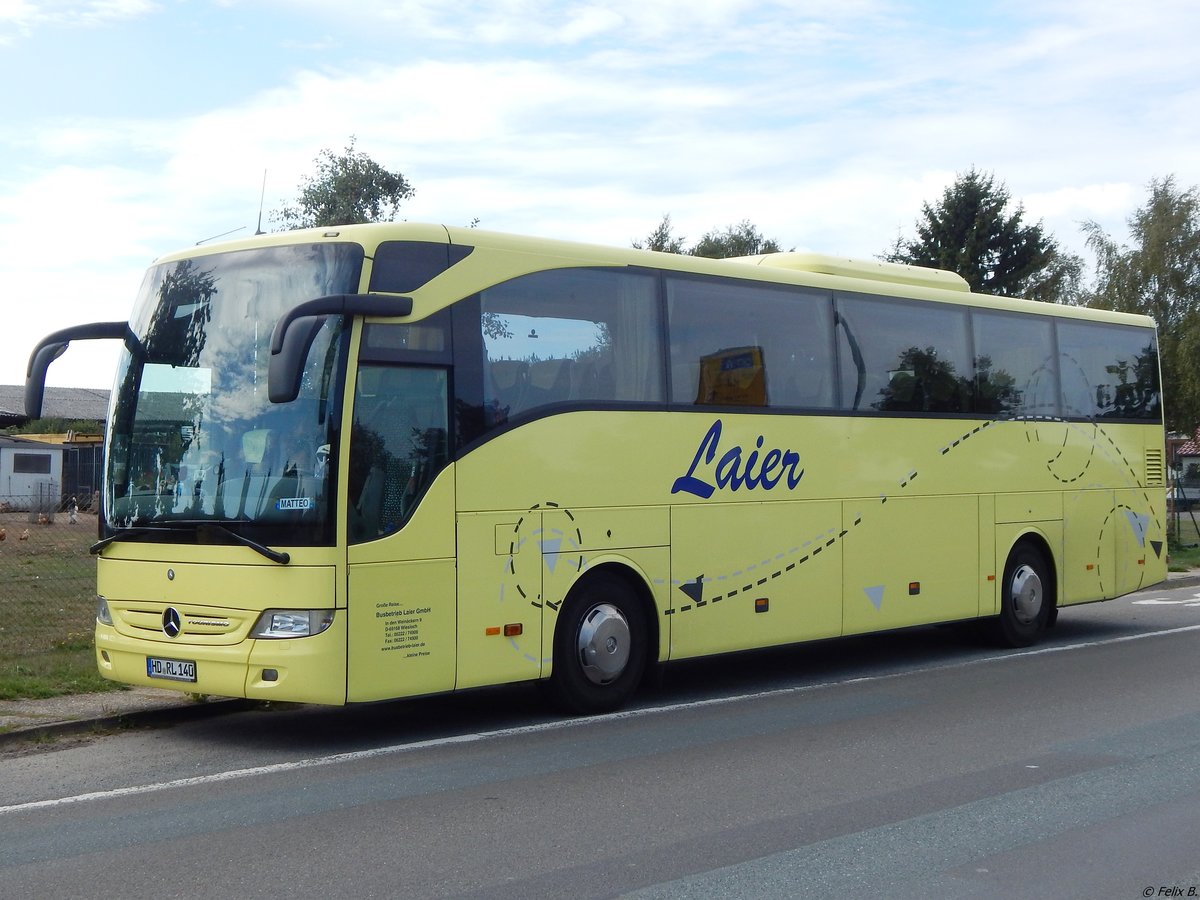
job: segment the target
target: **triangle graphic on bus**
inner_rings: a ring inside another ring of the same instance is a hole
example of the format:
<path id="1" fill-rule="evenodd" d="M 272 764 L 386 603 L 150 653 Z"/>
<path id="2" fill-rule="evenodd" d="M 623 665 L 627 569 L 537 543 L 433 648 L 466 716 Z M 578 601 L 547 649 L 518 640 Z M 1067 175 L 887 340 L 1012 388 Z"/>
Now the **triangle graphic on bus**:
<path id="1" fill-rule="evenodd" d="M 541 542 L 541 548 L 544 560 L 551 573 L 553 573 L 558 559 L 558 554 L 561 550 L 562 540 L 560 537 L 555 539 L 543 539 Z"/>
<path id="2" fill-rule="evenodd" d="M 1149 516 L 1138 514 L 1130 510 L 1126 510 L 1126 515 L 1131 528 L 1138 540 L 1140 546 L 1144 547 L 1149 523 Z"/>
<path id="3" fill-rule="evenodd" d="M 703 574 L 699 574 L 694 581 L 682 584 L 679 589 L 694 602 L 698 602 L 702 599 L 703 593 Z"/>
<path id="4" fill-rule="evenodd" d="M 1163 542 L 1159 541 L 1155 541 L 1151 540 L 1150 542 L 1151 546 L 1155 553 L 1156 557 L 1161 558 L 1162 552 Z"/>
<path id="5" fill-rule="evenodd" d="M 881 609 L 884 590 L 884 585 L 879 585 L 863 589 L 872 604 L 877 611 Z"/>

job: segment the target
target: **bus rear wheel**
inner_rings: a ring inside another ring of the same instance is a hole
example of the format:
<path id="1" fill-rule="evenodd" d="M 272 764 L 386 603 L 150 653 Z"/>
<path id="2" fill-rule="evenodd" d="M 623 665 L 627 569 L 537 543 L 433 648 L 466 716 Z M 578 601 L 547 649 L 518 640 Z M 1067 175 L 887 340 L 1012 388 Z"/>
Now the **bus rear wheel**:
<path id="1" fill-rule="evenodd" d="M 637 687 L 645 670 L 647 647 L 647 630 L 644 609 L 634 593 L 623 579 L 611 573 L 596 572 L 571 591 L 560 613 L 554 641 L 553 667 L 549 685 L 552 696 L 560 706 L 572 713 L 589 714 L 614 710 L 625 703 Z"/>
<path id="2" fill-rule="evenodd" d="M 1029 543 L 1020 543 L 1012 550 L 1005 567 L 1001 589 L 1001 612 L 991 623 L 992 636 L 1001 646 L 1026 647 L 1036 642 L 1047 627 L 1055 610 L 1054 587 L 1044 555 Z"/>

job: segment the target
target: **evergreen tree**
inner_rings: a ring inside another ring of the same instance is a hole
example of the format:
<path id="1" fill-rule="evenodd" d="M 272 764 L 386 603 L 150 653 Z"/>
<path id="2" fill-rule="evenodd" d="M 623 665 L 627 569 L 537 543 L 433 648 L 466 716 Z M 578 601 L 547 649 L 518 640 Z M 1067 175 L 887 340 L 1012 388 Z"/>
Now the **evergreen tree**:
<path id="1" fill-rule="evenodd" d="M 961 275 L 975 292 L 1059 302 L 1077 302 L 1083 260 L 1062 251 L 1040 224 L 1026 225 L 1021 204 L 1009 213 L 1010 196 L 1003 184 L 997 184 L 992 175 L 970 169 L 945 190 L 939 205 L 924 204 L 915 239 L 899 238 L 883 258 L 888 261 L 949 270 Z"/>

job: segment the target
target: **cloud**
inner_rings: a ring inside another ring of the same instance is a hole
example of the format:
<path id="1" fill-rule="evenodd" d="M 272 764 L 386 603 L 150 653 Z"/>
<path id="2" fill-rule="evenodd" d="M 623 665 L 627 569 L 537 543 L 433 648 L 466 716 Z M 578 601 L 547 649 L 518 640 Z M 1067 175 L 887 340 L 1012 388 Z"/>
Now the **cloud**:
<path id="1" fill-rule="evenodd" d="M 887 6 L 874 0 L 658 0 L 652 4 L 639 0 L 609 0 L 605 2 L 563 2 L 559 0 L 495 0 L 449 4 L 435 0 L 358 0 L 355 6 L 356 20 L 368 29 L 387 28 L 450 46 L 490 47 L 519 46 L 527 48 L 572 47 L 588 41 L 618 41 L 623 45 L 653 44 L 667 55 L 700 41 L 705 54 L 715 49 L 733 51 L 762 46 L 761 42 L 805 28 L 808 21 L 854 21 Z M 286 7 L 316 18 L 341 18 L 341 12 L 318 0 L 287 0 Z"/>
<path id="2" fill-rule="evenodd" d="M 158 9 L 158 4 L 149 0 L 36 0 L 0 0 L 0 46 L 28 36 L 37 28 L 65 26 L 76 27 L 90 27 L 144 16 Z"/>
<path id="3" fill-rule="evenodd" d="M 401 212 L 406 218 L 464 224 L 479 216 L 486 228 L 622 245 L 644 237 L 666 212 L 687 238 L 747 218 L 786 247 L 869 257 L 884 250 L 959 173 L 972 166 L 991 172 L 1062 242 L 1082 244 L 1077 223 L 1088 218 L 1118 232 L 1152 176 L 1176 173 L 1183 185 L 1200 181 L 1194 148 L 1200 144 L 1200 67 L 1187 44 L 1200 22 L 1200 11 L 1177 3 L 1128 11 L 1114 1 L 1015 3 L 1001 11 L 925 20 L 914 6 L 887 2 L 765 2 L 705 0 L 562 2 L 527 0 L 457 4 L 358 0 L 354 16 L 316 0 L 225 1 L 206 10 L 229 17 L 286 13 L 288 27 L 264 37 L 261 53 L 292 48 L 271 82 L 226 85 L 221 93 L 116 116 L 101 109 L 70 120 L 52 111 L 0 126 L 0 258 L 7 284 L 20 295 L 54 298 L 54 323 L 123 317 L 151 257 L 236 228 L 254 231 L 265 169 L 267 212 L 290 202 L 321 148 L 341 149 L 353 134 L 361 151 L 412 179 L 418 194 Z M 96 21 L 154 14 L 162 28 L 178 26 L 147 2 L 38 4 L 0 0 L 0 27 L 39 27 L 55 15 L 90 10 Z M 49 323 L 49 312 L 18 339 L 5 334 L 1 382 Z M 94 372 L 69 369 L 74 350 L 51 369 L 52 383 L 98 383 Z M 304 55 L 293 49 L 318 41 L 326 51 Z"/>

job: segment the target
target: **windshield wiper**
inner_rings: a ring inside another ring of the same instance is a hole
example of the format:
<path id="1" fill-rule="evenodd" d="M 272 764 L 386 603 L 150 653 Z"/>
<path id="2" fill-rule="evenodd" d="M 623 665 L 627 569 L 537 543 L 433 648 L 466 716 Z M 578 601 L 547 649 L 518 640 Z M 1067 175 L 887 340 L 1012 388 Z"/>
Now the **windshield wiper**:
<path id="1" fill-rule="evenodd" d="M 236 542 L 253 550 L 273 562 L 283 565 L 289 564 L 291 558 L 289 553 L 272 549 L 240 534 L 220 523 L 201 520 L 203 521 L 177 521 L 171 524 L 187 527 L 197 531 L 201 528 L 213 529 Z M 155 533 L 167 533 L 181 529 L 174 527 L 164 527 L 132 526 L 97 542 L 90 547 L 90 553 L 97 554 L 105 547 L 113 542 Z"/>
<path id="2" fill-rule="evenodd" d="M 171 530 L 164 528 L 154 528 L 143 526 L 136 526 L 120 530 L 116 534 L 100 540 L 90 546 L 89 552 L 94 555 L 115 541 L 129 539 L 156 532 L 165 532 Z"/>
<path id="3" fill-rule="evenodd" d="M 257 542 L 238 533 L 218 522 L 204 522 L 196 523 L 198 528 L 203 527 L 214 529 L 237 542 L 251 549 L 270 560 L 282 565 L 290 564 L 290 554 L 285 551 L 278 551 Z"/>

